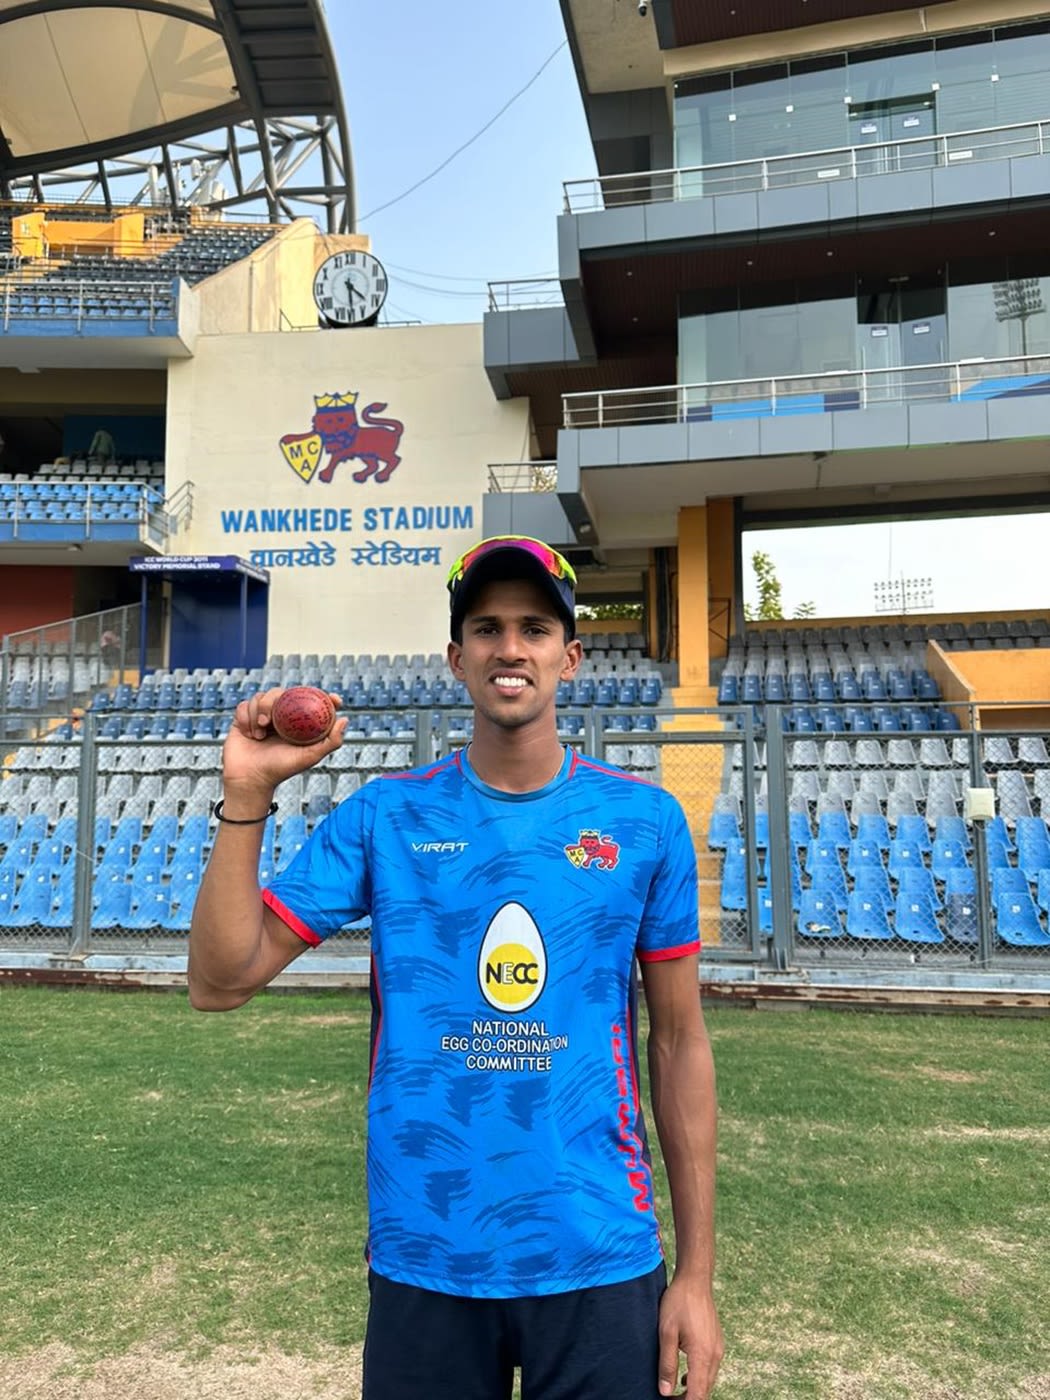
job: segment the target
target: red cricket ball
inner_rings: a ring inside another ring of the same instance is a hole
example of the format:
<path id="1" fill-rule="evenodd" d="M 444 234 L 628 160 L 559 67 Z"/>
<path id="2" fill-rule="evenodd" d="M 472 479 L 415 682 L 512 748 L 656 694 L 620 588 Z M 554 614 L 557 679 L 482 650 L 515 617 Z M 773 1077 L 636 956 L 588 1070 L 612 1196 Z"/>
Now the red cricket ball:
<path id="1" fill-rule="evenodd" d="M 309 745 L 324 739 L 330 731 L 335 719 L 335 707 L 329 695 L 316 687 L 297 686 L 286 689 L 277 697 L 271 712 L 272 729 L 285 741 L 298 745 Z"/>

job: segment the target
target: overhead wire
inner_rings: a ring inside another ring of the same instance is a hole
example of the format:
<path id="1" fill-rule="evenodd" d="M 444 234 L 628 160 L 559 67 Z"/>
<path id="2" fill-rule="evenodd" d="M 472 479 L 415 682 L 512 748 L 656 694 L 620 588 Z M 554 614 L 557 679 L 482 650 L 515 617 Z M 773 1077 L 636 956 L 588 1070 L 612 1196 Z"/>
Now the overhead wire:
<path id="1" fill-rule="evenodd" d="M 472 277 L 439 273 L 402 266 L 388 261 L 384 258 L 384 267 L 400 272 L 441 281 L 470 282 L 476 283 L 481 282 L 487 284 L 491 279 L 476 276 Z M 530 280 L 557 276 L 557 270 L 534 274 L 529 277 L 521 280 Z"/>
<path id="2" fill-rule="evenodd" d="M 531 88 L 550 64 L 567 45 L 567 40 L 561 42 L 520 89 L 514 93 L 494 115 L 467 140 L 458 147 L 436 167 L 400 194 L 360 216 L 359 223 L 365 223 L 377 214 L 390 208 L 406 198 L 431 180 L 490 129 L 513 104 Z"/>
<path id="3" fill-rule="evenodd" d="M 431 295 L 459 298 L 475 298 L 487 296 L 487 289 L 480 288 L 472 291 L 431 287 L 399 276 L 394 279 L 399 285 L 421 291 Z"/>

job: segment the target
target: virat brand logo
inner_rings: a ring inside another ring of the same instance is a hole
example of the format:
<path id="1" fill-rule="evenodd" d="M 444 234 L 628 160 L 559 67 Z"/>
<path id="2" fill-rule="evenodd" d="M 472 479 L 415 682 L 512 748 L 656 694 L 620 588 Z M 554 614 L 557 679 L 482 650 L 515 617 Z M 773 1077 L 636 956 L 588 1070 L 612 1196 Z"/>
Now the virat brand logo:
<path id="1" fill-rule="evenodd" d="M 365 465 L 352 473 L 353 481 L 361 483 L 372 477 L 378 483 L 386 482 L 402 460 L 397 453 L 405 427 L 400 420 L 376 416 L 388 406 L 384 403 L 372 403 L 363 409 L 359 420 L 356 409 L 358 393 L 316 395 L 311 433 L 283 435 L 279 445 L 287 463 L 301 480 L 308 484 L 317 472 L 323 454 L 328 453 L 328 462 L 317 476 L 319 481 L 330 484 L 340 463 L 356 459 Z"/>
<path id="2" fill-rule="evenodd" d="M 516 1013 L 531 1007 L 543 992 L 547 978 L 547 955 L 541 934 L 530 913 L 521 904 L 510 902 L 500 907 L 489 923 L 480 950 L 478 964 L 479 987 L 486 1001 L 496 1010 Z"/>
<path id="3" fill-rule="evenodd" d="M 577 843 L 564 847 L 565 854 L 573 865 L 579 868 L 588 869 L 592 867 L 601 870 L 611 870 L 618 866 L 620 847 L 608 834 L 600 834 L 597 829 L 580 831 Z"/>

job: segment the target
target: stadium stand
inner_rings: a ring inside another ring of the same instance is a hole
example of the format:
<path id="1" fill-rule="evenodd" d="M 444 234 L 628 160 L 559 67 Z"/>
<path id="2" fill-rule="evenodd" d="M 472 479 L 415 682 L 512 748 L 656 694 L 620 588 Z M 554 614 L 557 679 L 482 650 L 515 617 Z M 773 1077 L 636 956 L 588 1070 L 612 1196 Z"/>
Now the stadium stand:
<path id="1" fill-rule="evenodd" d="M 801 947 L 852 942 L 860 955 L 871 943 L 939 946 L 950 952 L 973 951 L 978 941 L 976 854 L 971 832 L 961 813 L 963 789 L 975 782 L 992 788 L 999 815 L 983 824 L 994 934 L 998 948 L 1034 949 L 1050 945 L 1050 777 L 1045 740 L 1039 735 L 918 733 L 902 738 L 897 727 L 885 726 L 880 734 L 855 739 L 835 734 L 785 735 L 792 906 Z M 722 790 L 712 804 L 705 845 L 719 865 L 717 878 L 723 940 L 747 940 L 747 841 L 741 743 L 724 760 Z M 765 753 L 756 745 L 754 821 L 759 918 L 768 928 L 769 870 L 762 853 L 769 840 Z M 979 774 L 974 780 L 972 745 L 976 745 Z"/>
<path id="2" fill-rule="evenodd" d="M 221 741 L 232 709 L 243 699 L 267 687 L 310 683 L 340 692 L 351 714 L 345 742 L 323 767 L 282 784 L 279 813 L 267 823 L 259 867 L 263 884 L 286 865 L 318 821 L 361 785 L 386 772 L 401 770 L 448 744 L 466 743 L 472 730 L 465 688 L 451 681 L 444 655 L 271 655 L 263 668 L 157 670 L 138 683 L 105 684 L 87 656 L 76 658 L 71 674 L 67 654 L 46 655 L 39 648 L 13 656 L 7 708 L 34 707 L 48 697 L 85 701 L 100 722 L 92 851 L 96 865 L 91 929 L 97 933 L 184 934 L 212 839 L 210 810 L 220 794 Z M 79 734 L 69 721 L 55 727 L 45 741 L 20 744 L 7 762 L 0 830 L 0 889 L 6 892 L 0 926 L 16 929 L 68 927 L 74 870 L 80 760 Z M 644 778 L 658 777 L 655 707 L 663 696 L 664 678 L 633 635 L 629 646 L 591 648 L 579 679 L 560 693 L 559 730 L 567 743 L 584 744 L 588 713 L 606 734 L 606 757 Z M 53 830 L 37 809 L 44 803 L 57 816 Z"/>

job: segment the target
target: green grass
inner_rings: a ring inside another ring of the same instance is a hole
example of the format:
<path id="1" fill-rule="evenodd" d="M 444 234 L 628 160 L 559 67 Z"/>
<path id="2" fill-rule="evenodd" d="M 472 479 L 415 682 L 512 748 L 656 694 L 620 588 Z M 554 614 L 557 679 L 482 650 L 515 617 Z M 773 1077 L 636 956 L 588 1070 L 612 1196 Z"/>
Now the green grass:
<path id="1" fill-rule="evenodd" d="M 70 1342 L 85 1362 L 151 1348 L 204 1359 L 220 1345 L 304 1355 L 361 1341 L 365 1313 L 363 1135 L 369 1011 L 362 996 L 265 996 L 230 1016 L 198 1016 L 182 997 L 4 989 L 0 997 L 0 1331 L 6 1356 Z M 719 1298 L 728 1343 L 720 1397 L 894 1397 L 1050 1395 L 1046 1345 L 1050 1298 L 1046 1023 L 1032 1021 L 710 1011 L 720 1091 Z"/>

